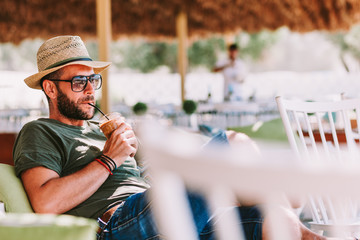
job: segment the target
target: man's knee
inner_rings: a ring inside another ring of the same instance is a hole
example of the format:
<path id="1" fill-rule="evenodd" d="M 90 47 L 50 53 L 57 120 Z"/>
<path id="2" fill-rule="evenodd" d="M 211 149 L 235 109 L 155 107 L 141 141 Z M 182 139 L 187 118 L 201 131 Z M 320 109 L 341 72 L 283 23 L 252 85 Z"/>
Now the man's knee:
<path id="1" fill-rule="evenodd" d="M 228 139 L 230 146 L 236 150 L 242 151 L 241 150 L 243 149 L 247 151 L 249 154 L 249 151 L 253 154 L 259 155 L 260 153 L 259 147 L 257 145 L 250 137 L 243 133 L 232 131 L 234 130 L 229 130 L 225 132 Z"/>

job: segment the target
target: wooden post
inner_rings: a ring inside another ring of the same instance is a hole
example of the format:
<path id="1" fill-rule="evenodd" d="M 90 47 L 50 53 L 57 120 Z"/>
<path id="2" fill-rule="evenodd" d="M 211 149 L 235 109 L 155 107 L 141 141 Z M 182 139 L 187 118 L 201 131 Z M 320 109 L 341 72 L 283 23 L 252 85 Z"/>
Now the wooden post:
<path id="1" fill-rule="evenodd" d="M 111 16 L 111 0 L 96 0 L 97 22 L 97 32 L 99 47 L 99 61 L 110 61 L 110 45 L 112 37 Z M 102 74 L 103 81 L 102 86 L 102 92 L 101 105 L 102 111 L 106 113 L 110 112 L 110 106 L 108 86 L 108 70 L 105 70 Z"/>
<path id="2" fill-rule="evenodd" d="M 179 72 L 181 79 L 181 103 L 184 101 L 185 97 L 185 83 L 187 68 L 187 38 L 188 34 L 187 29 L 187 17 L 186 12 L 182 11 L 177 15 L 176 22 L 176 28 L 178 40 L 178 66 Z"/>

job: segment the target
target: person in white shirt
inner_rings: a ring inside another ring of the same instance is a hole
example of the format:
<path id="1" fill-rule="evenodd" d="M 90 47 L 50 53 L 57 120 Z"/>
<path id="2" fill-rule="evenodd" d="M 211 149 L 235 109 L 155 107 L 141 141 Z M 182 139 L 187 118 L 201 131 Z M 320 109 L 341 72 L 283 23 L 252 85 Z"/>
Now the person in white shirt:
<path id="1" fill-rule="evenodd" d="M 247 73 L 246 67 L 242 60 L 237 58 L 238 54 L 238 48 L 236 44 L 231 44 L 228 49 L 228 59 L 218 61 L 213 69 L 214 72 L 218 72 L 222 71 L 224 78 L 224 101 L 240 101 L 244 100 L 243 93 L 243 84 L 245 80 Z"/>

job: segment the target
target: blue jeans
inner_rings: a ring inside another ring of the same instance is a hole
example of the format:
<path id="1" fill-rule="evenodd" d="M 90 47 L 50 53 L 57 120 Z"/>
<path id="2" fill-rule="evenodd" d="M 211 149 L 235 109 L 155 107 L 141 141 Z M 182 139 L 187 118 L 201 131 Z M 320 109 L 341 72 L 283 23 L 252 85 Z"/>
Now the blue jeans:
<path id="1" fill-rule="evenodd" d="M 142 193 L 135 194 L 126 199 L 117 209 L 107 224 L 103 223 L 99 219 L 99 224 L 103 231 L 99 234 L 97 236 L 99 240 L 144 240 L 149 239 L 153 240 L 158 239 L 164 239 L 165 237 L 159 232 L 155 222 L 151 208 L 151 203 L 147 195 L 149 190 Z M 215 238 L 206 202 L 202 197 L 194 193 L 188 192 L 188 199 L 193 215 L 193 217 L 200 240 L 211 240 Z M 260 240 L 262 237 L 262 225 L 263 219 L 259 210 L 255 207 L 237 207 L 244 233 L 247 240 Z M 224 145 L 228 144 L 225 133 L 223 132 L 216 135 L 207 145 L 210 145 L 216 142 Z"/>
<path id="2" fill-rule="evenodd" d="M 151 209 L 151 202 L 148 201 L 147 192 L 146 190 L 145 192 L 132 195 L 117 209 L 107 224 L 100 223 L 99 221 L 100 227 L 104 229 L 97 237 L 103 240 L 130 240 L 165 239 L 165 237 L 159 233 Z M 188 193 L 188 198 L 193 215 L 193 217 L 200 240 L 211 240 L 215 239 L 212 224 L 208 212 L 207 206 L 202 197 L 192 193 Z M 262 217 L 259 211 L 256 207 L 237 207 L 246 239 L 260 240 L 262 236 Z"/>

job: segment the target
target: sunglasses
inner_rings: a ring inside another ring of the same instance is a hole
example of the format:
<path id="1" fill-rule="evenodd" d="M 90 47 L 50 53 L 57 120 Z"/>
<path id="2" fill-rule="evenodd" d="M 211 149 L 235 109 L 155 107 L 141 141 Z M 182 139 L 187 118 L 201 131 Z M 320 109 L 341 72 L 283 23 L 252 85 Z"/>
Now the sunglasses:
<path id="1" fill-rule="evenodd" d="M 77 92 L 82 92 L 86 87 L 89 81 L 95 90 L 96 90 L 100 89 L 102 84 L 102 76 L 99 74 L 91 74 L 93 75 L 86 76 L 80 75 L 72 77 L 72 79 L 70 80 L 50 79 L 46 79 L 52 81 L 57 81 L 70 82 L 72 91 Z"/>

